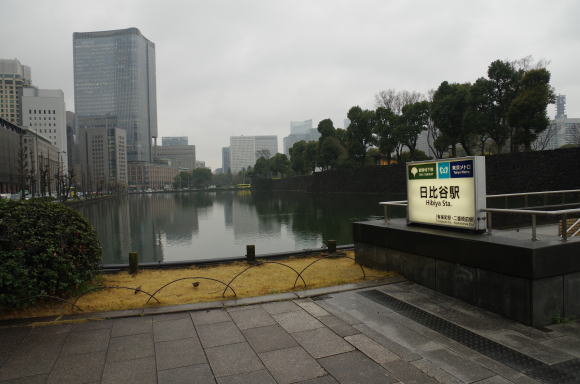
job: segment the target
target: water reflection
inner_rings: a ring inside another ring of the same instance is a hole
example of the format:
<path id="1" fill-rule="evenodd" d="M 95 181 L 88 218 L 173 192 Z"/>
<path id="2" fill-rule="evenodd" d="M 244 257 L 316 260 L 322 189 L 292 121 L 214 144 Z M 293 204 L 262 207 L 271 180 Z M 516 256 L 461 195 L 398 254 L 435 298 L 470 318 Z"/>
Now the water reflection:
<path id="1" fill-rule="evenodd" d="M 95 227 L 103 248 L 105 263 L 126 263 L 128 251 L 138 251 L 142 261 L 155 262 L 230 257 L 243 255 L 246 244 L 256 244 L 257 253 L 262 253 L 320 247 L 325 239 L 336 239 L 339 244 L 352 243 L 351 222 L 383 214 L 377 202 L 390 198 L 385 196 L 344 194 L 326 195 L 317 195 L 298 193 L 272 193 L 240 191 L 236 192 L 197 193 L 174 193 L 135 195 L 92 203 L 79 209 Z"/>

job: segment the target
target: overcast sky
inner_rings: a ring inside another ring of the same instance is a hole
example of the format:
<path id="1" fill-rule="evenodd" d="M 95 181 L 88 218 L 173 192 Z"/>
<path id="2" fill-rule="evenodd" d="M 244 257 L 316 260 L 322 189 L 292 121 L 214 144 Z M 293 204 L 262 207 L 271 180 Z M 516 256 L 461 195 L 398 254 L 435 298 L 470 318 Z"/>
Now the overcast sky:
<path id="1" fill-rule="evenodd" d="M 164 1 L 142 0 L 56 1 L 0 0 L 2 19 L 0 26 L 0 58 L 16 58 L 32 68 L 33 83 L 38 87 L 63 89 L 68 110 L 74 110 L 72 33 L 136 27 L 156 45 L 158 120 L 159 136 L 188 136 L 191 144 L 195 144 L 198 158 L 214 169 L 221 166 L 221 147 L 229 145 L 229 135 L 278 134 L 280 151 L 291 120 L 313 119 L 315 126 L 320 119 L 329 118 L 340 128 L 350 106 L 374 107 L 374 94 L 383 89 L 426 91 L 437 87 L 441 81 L 471 82 L 484 75 L 490 62 L 496 59 L 516 59 L 531 55 L 536 59 L 548 59 L 555 92 L 567 95 L 568 117 L 580 117 L 580 1 L 507 1 L 485 1 L 337 0 L 250 0 Z"/>

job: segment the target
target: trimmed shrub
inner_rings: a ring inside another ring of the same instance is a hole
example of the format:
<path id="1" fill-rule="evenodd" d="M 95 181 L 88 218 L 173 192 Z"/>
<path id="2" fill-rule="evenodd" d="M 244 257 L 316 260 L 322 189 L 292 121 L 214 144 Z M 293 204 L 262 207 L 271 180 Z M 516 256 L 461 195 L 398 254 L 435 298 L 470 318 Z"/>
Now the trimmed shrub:
<path id="1" fill-rule="evenodd" d="M 7 201 L 0 198 L 0 307 L 16 307 L 34 302 L 38 295 L 64 296 L 80 287 L 95 276 L 101 261 L 101 249 L 92 226 L 77 212 L 61 204 L 44 201 Z"/>

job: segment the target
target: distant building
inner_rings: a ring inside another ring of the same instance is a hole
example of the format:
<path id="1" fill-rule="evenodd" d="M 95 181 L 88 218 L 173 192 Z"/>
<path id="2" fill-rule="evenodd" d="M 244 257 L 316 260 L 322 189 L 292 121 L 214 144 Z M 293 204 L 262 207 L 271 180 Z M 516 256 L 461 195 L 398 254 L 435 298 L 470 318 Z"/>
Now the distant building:
<path id="1" fill-rule="evenodd" d="M 196 158 L 195 145 L 190 145 L 174 144 L 171 140 L 169 145 L 164 144 L 166 143 L 163 137 L 162 142 L 165 143 L 161 146 L 154 146 L 154 157 L 156 161 L 165 160 L 169 161 L 170 165 L 177 168 L 187 169 L 191 170 L 195 168 Z M 179 143 L 183 141 L 175 141 Z"/>
<path id="2" fill-rule="evenodd" d="M 230 151 L 230 147 L 223 147 L 222 150 L 222 167 L 223 173 L 226 173 L 231 172 L 231 162 Z"/>
<path id="3" fill-rule="evenodd" d="M 61 169 L 58 159 L 58 150 L 49 140 L 33 131 L 25 129 L 0 118 L 0 192 L 5 193 L 16 193 L 23 189 L 35 196 L 42 194 L 53 194 L 57 189 L 57 181 Z"/>
<path id="4" fill-rule="evenodd" d="M 126 147 L 126 131 L 119 128 L 79 128 L 78 133 L 79 151 L 81 155 L 81 171 L 80 180 L 83 190 L 91 192 L 112 191 L 126 188 L 128 183 L 128 167 Z"/>
<path id="5" fill-rule="evenodd" d="M 128 162 L 129 182 L 130 186 L 139 190 L 144 190 L 149 188 L 157 190 L 159 189 L 163 189 L 172 185 L 175 178 L 179 172 L 179 169 L 171 166 L 156 163 L 136 162 Z"/>
<path id="6" fill-rule="evenodd" d="M 187 146 L 188 144 L 188 137 L 186 136 L 182 136 L 180 137 L 162 137 L 162 146 Z"/>
<path id="7" fill-rule="evenodd" d="M 556 98 L 556 107 L 557 107 L 555 119 L 550 121 L 549 126 L 542 132 L 538 136 L 537 140 L 533 143 L 532 147 L 538 150 L 548 150 L 560 148 L 566 145 L 580 145 L 580 118 L 568 118 L 566 112 L 566 96 L 562 95 L 558 95 Z"/>
<path id="8" fill-rule="evenodd" d="M 31 72 L 30 67 L 23 65 L 16 59 L 0 59 L 0 118 L 22 127 L 22 118 L 21 114 L 22 108 L 22 89 L 31 85 Z"/>
<path id="9" fill-rule="evenodd" d="M 300 121 L 291 121 L 290 124 L 291 134 L 304 134 L 306 133 L 313 128 L 313 124 L 312 119 L 308 119 L 310 120 Z"/>
<path id="10" fill-rule="evenodd" d="M 206 168 L 205 161 L 195 161 L 195 168 Z"/>
<path id="11" fill-rule="evenodd" d="M 152 140 L 157 138 L 156 76 L 155 71 L 155 45 L 141 34 L 137 28 L 94 32 L 77 32 L 73 34 L 74 84 L 75 107 L 76 119 L 78 128 L 89 129 L 117 128 L 126 131 L 127 161 L 151 162 L 153 158 L 152 147 Z"/>
<path id="12" fill-rule="evenodd" d="M 39 89 L 35 87 L 24 87 L 22 90 L 22 126 L 48 139 L 52 144 L 58 148 L 58 156 L 61 163 L 61 172 L 67 175 L 68 165 L 68 156 L 66 124 L 66 115 L 64 97 L 62 90 L 55 90 Z"/>
<path id="13" fill-rule="evenodd" d="M 296 143 L 300 141 L 307 141 L 305 142 L 314 141 L 318 141 L 321 135 L 317 129 L 309 129 L 303 133 L 295 134 L 291 134 L 288 136 L 283 138 L 283 144 L 284 154 L 289 155 L 289 149 Z"/>
<path id="14" fill-rule="evenodd" d="M 232 136 L 230 139 L 230 165 L 232 173 L 237 173 L 243 169 L 254 166 L 258 158 L 261 157 L 269 158 L 278 153 L 278 143 L 277 136 Z"/>
<path id="15" fill-rule="evenodd" d="M 75 116 L 74 112 L 66 111 L 66 131 L 67 153 L 68 166 L 69 172 L 72 171 L 74 176 L 80 175 L 80 155 L 77 143 L 77 134 L 76 127 Z"/>

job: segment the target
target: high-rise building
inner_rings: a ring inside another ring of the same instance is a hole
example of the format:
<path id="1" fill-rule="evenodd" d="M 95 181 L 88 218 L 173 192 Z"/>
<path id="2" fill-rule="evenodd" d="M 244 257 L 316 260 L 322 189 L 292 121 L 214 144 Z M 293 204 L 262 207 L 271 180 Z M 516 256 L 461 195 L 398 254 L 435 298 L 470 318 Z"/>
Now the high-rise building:
<path id="1" fill-rule="evenodd" d="M 162 146 L 187 146 L 188 144 L 188 138 L 187 136 L 183 136 L 181 137 L 162 137 Z"/>
<path id="2" fill-rule="evenodd" d="M 31 72 L 30 67 L 23 65 L 16 59 L 0 59 L 0 117 L 9 122 L 21 126 L 22 124 L 22 115 L 21 117 L 22 106 L 21 101 L 23 88 L 31 85 Z"/>
<path id="3" fill-rule="evenodd" d="M 80 160 L 78 148 L 76 144 L 76 136 L 77 134 L 76 129 L 75 116 L 74 112 L 66 111 L 66 131 L 67 151 L 68 167 L 69 171 L 74 170 L 72 175 L 79 175 L 78 169 L 74 171 L 75 165 L 80 165 Z"/>
<path id="4" fill-rule="evenodd" d="M 313 124 L 312 119 L 308 119 L 310 120 L 300 121 L 291 121 L 290 124 L 291 134 L 302 134 L 306 133 L 313 128 Z"/>
<path id="5" fill-rule="evenodd" d="M 193 170 L 195 167 L 196 160 L 195 145 L 174 145 L 172 144 L 166 145 L 164 140 L 164 145 L 154 147 L 154 155 L 156 161 L 167 161 L 171 167 Z"/>
<path id="6" fill-rule="evenodd" d="M 285 155 L 289 156 L 289 149 L 296 143 L 302 141 L 307 141 L 305 142 L 314 141 L 318 141 L 321 135 L 317 129 L 310 129 L 304 133 L 298 134 L 291 134 L 288 136 L 283 138 L 283 149 Z"/>
<path id="7" fill-rule="evenodd" d="M 126 131 L 128 161 L 150 162 L 153 158 L 152 147 L 152 138 L 157 138 L 156 78 L 155 71 L 155 45 L 141 34 L 137 27 L 128 29 L 94 32 L 78 32 L 73 34 L 75 109 L 78 128 L 88 129 L 95 128 L 118 128 Z"/>
<path id="8" fill-rule="evenodd" d="M 567 117 L 566 112 L 566 96 L 564 95 L 557 95 L 556 98 L 556 114 L 555 118 L 558 119 L 565 118 Z"/>
<path id="9" fill-rule="evenodd" d="M 111 191 L 126 188 L 128 181 L 128 165 L 126 155 L 126 131 L 118 128 L 96 128 L 79 128 L 78 133 L 79 151 L 81 155 L 81 183 L 85 191 Z"/>
<path id="10" fill-rule="evenodd" d="M 23 87 L 22 92 L 22 126 L 48 139 L 58 150 L 59 161 L 61 165 L 61 172 L 67 175 L 68 165 L 68 156 L 66 124 L 66 115 L 64 97 L 62 90 L 55 90 L 39 89 L 35 87 Z"/>
<path id="11" fill-rule="evenodd" d="M 257 159 L 261 157 L 269 158 L 278 153 L 278 145 L 277 136 L 232 136 L 230 139 L 230 165 L 232 173 L 236 173 L 250 166 L 253 167 L 255 164 Z"/>
<path id="12" fill-rule="evenodd" d="M 566 112 L 566 95 L 558 95 L 556 98 L 556 107 L 557 107 L 555 119 L 550 121 L 549 126 L 539 134 L 537 139 L 532 146 L 537 150 L 546 150 L 557 149 L 567 145 L 580 145 L 580 118 L 568 118 Z"/>
<path id="13" fill-rule="evenodd" d="M 223 147 L 222 150 L 222 172 L 225 173 L 231 172 L 230 148 L 231 147 Z"/>

